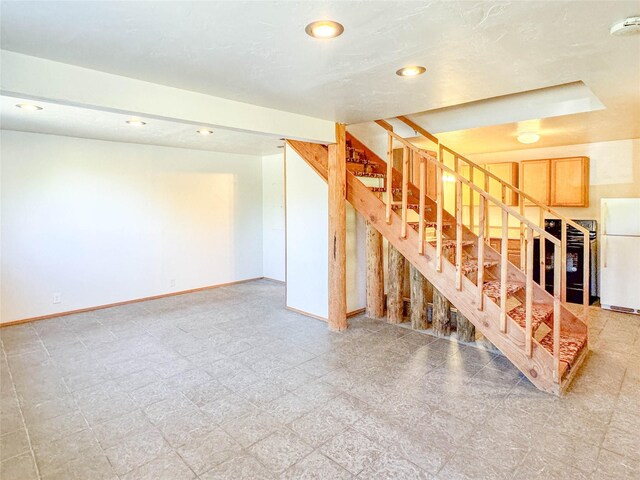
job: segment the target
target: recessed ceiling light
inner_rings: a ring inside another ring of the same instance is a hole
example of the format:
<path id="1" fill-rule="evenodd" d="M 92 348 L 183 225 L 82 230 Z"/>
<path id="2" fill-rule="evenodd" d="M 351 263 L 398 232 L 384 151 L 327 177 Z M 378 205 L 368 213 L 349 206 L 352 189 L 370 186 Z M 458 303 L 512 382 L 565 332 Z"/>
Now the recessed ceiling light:
<path id="1" fill-rule="evenodd" d="M 28 103 L 21 103 L 16 105 L 18 108 L 29 111 L 36 111 L 41 110 L 44 108 L 42 107 L 34 104 Z"/>
<path id="2" fill-rule="evenodd" d="M 208 129 L 204 128 L 199 128 L 201 129 L 196 130 L 197 133 L 204 136 L 208 135 L 213 134 L 213 130 Z"/>
<path id="3" fill-rule="evenodd" d="M 307 34 L 315 38 L 323 39 L 327 39 L 334 38 L 342 34 L 345 28 L 339 23 L 334 21 L 328 20 L 319 20 L 311 23 L 306 26 L 305 31 Z"/>
<path id="4" fill-rule="evenodd" d="M 139 119 L 129 119 L 131 120 L 127 120 L 126 123 L 132 126 L 136 126 L 137 127 L 146 125 L 146 122 L 143 121 Z"/>
<path id="5" fill-rule="evenodd" d="M 636 34 L 640 33 L 640 16 L 635 17 L 629 17 L 626 19 L 613 25 L 610 30 L 610 34 L 620 36 L 625 35 Z"/>
<path id="6" fill-rule="evenodd" d="M 540 139 L 540 135 L 532 132 L 524 132 L 526 133 L 519 134 L 517 138 L 517 140 L 521 143 L 526 144 L 530 144 L 535 143 Z"/>
<path id="7" fill-rule="evenodd" d="M 423 74 L 426 70 L 426 68 L 422 66 L 406 66 L 396 71 L 397 76 L 410 77 L 414 77 Z"/>

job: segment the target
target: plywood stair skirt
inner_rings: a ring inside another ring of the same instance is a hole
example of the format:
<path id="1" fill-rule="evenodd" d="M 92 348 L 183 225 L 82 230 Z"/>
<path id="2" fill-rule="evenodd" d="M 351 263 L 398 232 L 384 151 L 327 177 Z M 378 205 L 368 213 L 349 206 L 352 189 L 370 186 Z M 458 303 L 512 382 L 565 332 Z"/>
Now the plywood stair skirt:
<path id="1" fill-rule="evenodd" d="M 588 351 L 588 331 L 586 323 L 567 309 L 560 291 L 562 280 L 557 278 L 555 296 L 533 281 L 533 235 L 545 237 L 544 229 L 527 221 L 519 212 L 493 197 L 458 173 L 459 155 L 455 159 L 455 168 L 451 169 L 442 162 L 442 146 L 439 153 L 422 150 L 395 134 L 389 124 L 379 121 L 389 135 L 387 163 L 347 132 L 346 139 L 346 199 L 429 283 L 457 309 L 461 317 L 471 323 L 540 389 L 558 395 L 566 389 Z M 498 252 L 489 246 L 483 215 L 489 204 L 502 208 L 503 221 L 511 216 L 520 220 L 526 264 L 519 268 L 506 260 L 506 251 Z M 328 176 L 328 148 L 324 145 L 288 140 L 288 144 L 327 182 Z M 463 186 L 474 190 L 480 200 L 478 224 L 464 225 L 461 204 Z M 444 174 L 453 177 L 456 183 L 456 205 L 452 214 L 443 207 L 442 181 Z M 403 168 L 400 172 L 392 167 L 394 145 L 403 147 Z M 409 180 L 408 169 L 409 159 L 420 166 L 419 186 Z M 436 192 L 426 192 L 426 171 L 437 173 Z M 556 253 L 560 252 L 561 242 L 554 238 Z M 555 255 L 558 268 L 564 255 Z M 409 217 L 418 215 L 418 222 L 408 222 Z M 380 186 L 366 185 L 376 178 Z"/>

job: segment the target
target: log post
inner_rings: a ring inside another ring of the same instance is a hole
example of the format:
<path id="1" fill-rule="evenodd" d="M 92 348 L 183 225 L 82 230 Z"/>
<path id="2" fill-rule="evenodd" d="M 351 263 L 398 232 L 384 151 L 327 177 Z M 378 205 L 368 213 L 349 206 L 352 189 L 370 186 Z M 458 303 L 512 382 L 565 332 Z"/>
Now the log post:
<path id="1" fill-rule="evenodd" d="M 411 306 L 410 312 L 411 320 L 412 329 L 419 329 L 423 330 L 428 328 L 428 303 L 431 299 L 433 291 L 432 286 L 425 278 L 416 267 L 410 264 Z"/>
<path id="2" fill-rule="evenodd" d="M 466 342 L 475 342 L 475 326 L 467 318 L 463 316 L 459 309 L 457 310 L 456 319 L 457 326 L 456 327 L 458 336 L 458 340 Z"/>
<path id="3" fill-rule="evenodd" d="M 405 259 L 395 247 L 389 243 L 388 248 L 388 282 L 387 305 L 387 319 L 388 323 L 398 324 L 403 322 L 404 292 L 404 275 Z"/>
<path id="4" fill-rule="evenodd" d="M 433 305 L 432 326 L 434 334 L 438 336 L 449 336 L 451 332 L 451 319 L 450 310 L 451 304 L 438 290 L 434 288 L 433 293 Z"/>
<path id="5" fill-rule="evenodd" d="M 382 236 L 369 221 L 366 221 L 366 257 L 367 271 L 366 276 L 366 304 L 368 317 L 378 319 L 384 317 L 384 286 L 383 251 L 383 240 Z"/>
<path id="6" fill-rule="evenodd" d="M 328 155 L 328 189 L 329 193 L 328 204 L 329 215 L 328 228 L 329 232 L 328 301 L 328 325 L 330 330 L 341 331 L 347 329 L 346 280 L 346 141 L 344 124 L 336 124 L 336 145 L 330 145 Z"/>

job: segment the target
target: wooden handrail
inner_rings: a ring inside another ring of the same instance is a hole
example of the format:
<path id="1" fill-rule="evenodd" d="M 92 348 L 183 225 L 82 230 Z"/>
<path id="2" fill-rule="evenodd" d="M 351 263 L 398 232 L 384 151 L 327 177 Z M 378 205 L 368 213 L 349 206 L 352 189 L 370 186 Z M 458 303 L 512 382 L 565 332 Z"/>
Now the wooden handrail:
<path id="1" fill-rule="evenodd" d="M 485 169 L 479 165 L 463 156 L 451 149 L 439 143 L 439 140 L 429 132 L 404 116 L 395 117 L 430 140 L 438 144 L 440 148 L 445 150 L 454 156 L 457 156 L 470 166 L 479 170 L 515 193 L 522 196 L 536 206 L 553 215 L 559 219 L 564 220 L 570 225 L 578 230 L 582 233 L 589 233 L 586 229 L 570 219 L 563 216 L 548 206 L 541 203 L 531 196 Z M 378 120 L 375 122 L 382 126 L 379 122 L 383 122 L 390 127 L 389 123 L 383 120 Z"/>
<path id="2" fill-rule="evenodd" d="M 419 133 L 433 142 L 439 145 L 439 139 L 423 128 L 408 118 L 404 116 L 398 116 L 397 118 L 410 127 L 415 131 Z"/>
<path id="3" fill-rule="evenodd" d="M 392 131 L 388 131 L 388 134 L 403 145 L 411 149 L 417 154 L 423 157 L 428 161 L 437 165 L 438 169 L 454 176 L 455 179 L 459 179 L 461 182 L 469 187 L 491 202 L 499 206 L 502 210 L 506 210 L 510 216 L 522 221 L 539 234 L 541 238 L 545 238 L 554 244 L 558 244 L 562 243 L 556 238 L 537 225 L 521 215 L 515 210 L 494 197 L 484 190 L 471 182 L 433 157 L 398 135 Z M 437 185 L 441 185 L 442 180 L 440 178 Z M 441 144 L 441 148 L 445 148 Z"/>

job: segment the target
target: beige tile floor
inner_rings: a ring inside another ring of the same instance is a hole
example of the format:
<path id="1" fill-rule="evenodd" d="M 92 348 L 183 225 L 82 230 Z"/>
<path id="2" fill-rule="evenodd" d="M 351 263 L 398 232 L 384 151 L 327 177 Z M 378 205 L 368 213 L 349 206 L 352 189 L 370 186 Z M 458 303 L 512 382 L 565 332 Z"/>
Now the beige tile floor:
<path id="1" fill-rule="evenodd" d="M 200 479 L 527 479 L 640 479 L 640 318 L 591 309 L 592 351 L 568 395 L 559 399 L 537 391 L 502 356 L 360 317 L 352 320 L 352 327 L 344 334 L 329 333 L 325 324 L 283 309 L 283 285 L 263 280 L 191 294 L 1 329 L 1 432 L 0 475 L 3 480 Z"/>

